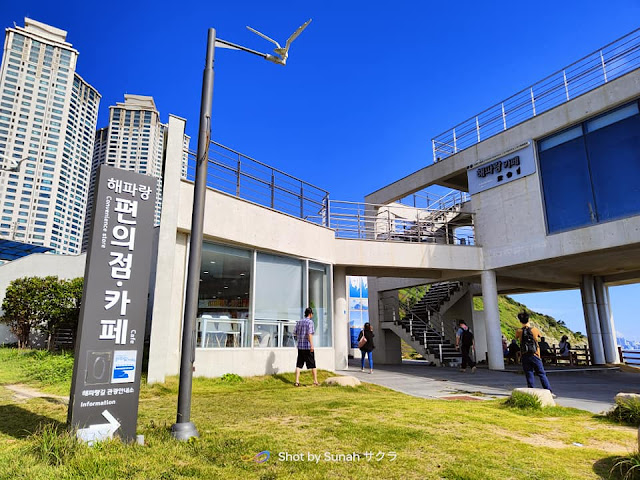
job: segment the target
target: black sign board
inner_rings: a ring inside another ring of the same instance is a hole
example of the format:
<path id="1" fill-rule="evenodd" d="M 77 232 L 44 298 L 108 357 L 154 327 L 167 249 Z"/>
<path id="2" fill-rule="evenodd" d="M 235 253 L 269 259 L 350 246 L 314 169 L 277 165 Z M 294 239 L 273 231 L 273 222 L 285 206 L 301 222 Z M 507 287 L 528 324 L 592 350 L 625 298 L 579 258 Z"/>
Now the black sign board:
<path id="1" fill-rule="evenodd" d="M 155 178 L 133 172 L 102 165 L 98 173 L 91 234 L 84 277 L 84 290 L 79 322 L 68 416 L 68 424 L 77 431 L 77 437 L 89 444 L 117 436 L 126 441 L 133 441 L 136 437 L 138 404 L 152 247 L 156 182 Z"/>

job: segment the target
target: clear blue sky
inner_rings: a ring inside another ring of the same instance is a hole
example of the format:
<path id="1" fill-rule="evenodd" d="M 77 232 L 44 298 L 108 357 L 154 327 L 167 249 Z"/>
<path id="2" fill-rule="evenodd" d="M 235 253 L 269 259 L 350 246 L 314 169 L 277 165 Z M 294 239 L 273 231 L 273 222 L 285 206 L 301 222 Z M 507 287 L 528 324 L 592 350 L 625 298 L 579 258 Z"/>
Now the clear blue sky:
<path id="1" fill-rule="evenodd" d="M 640 5 L 637 0 L 585 1 L 488 2 L 464 1 L 453 2 L 413 1 L 378 2 L 354 0 L 292 1 L 123 1 L 97 2 L 25 0 L 12 2 L 0 1 L 0 24 L 22 26 L 25 15 L 68 31 L 68 39 L 80 53 L 77 71 L 102 94 L 98 127 L 107 126 L 108 106 L 122 100 L 125 93 L 152 95 L 164 121 L 170 113 L 187 118 L 187 130 L 195 147 L 207 28 L 216 27 L 219 37 L 268 53 L 272 45 L 244 29 L 247 24 L 282 42 L 309 17 L 314 21 L 292 46 L 286 68 L 240 52 L 217 49 L 212 131 L 213 139 L 329 191 L 333 199 L 361 201 L 366 194 L 431 163 L 430 138 L 638 27 Z M 531 307 L 553 314 L 578 330 L 585 330 L 577 292 L 534 297 Z M 640 334 L 629 299 L 640 296 L 640 287 L 612 288 L 612 301 L 618 329 L 629 337 Z"/>

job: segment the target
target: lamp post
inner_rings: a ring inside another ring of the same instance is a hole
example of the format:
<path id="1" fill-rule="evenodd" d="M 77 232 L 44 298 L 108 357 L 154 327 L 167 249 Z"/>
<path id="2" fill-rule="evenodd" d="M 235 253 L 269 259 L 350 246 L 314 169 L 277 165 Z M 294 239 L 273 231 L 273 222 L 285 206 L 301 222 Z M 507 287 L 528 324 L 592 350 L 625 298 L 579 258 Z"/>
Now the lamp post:
<path id="1" fill-rule="evenodd" d="M 194 186 L 194 192 L 185 304 L 182 335 L 180 374 L 176 423 L 171 426 L 172 435 L 175 439 L 185 441 L 199 436 L 197 429 L 190 419 L 192 388 L 193 365 L 195 358 L 196 339 L 195 330 L 198 305 L 199 273 L 200 269 L 208 162 L 208 153 L 211 131 L 211 114 L 214 79 L 214 54 L 215 46 L 244 51 L 285 66 L 290 45 L 311 21 L 310 19 L 291 35 L 283 48 L 276 42 L 265 35 L 248 27 L 252 31 L 276 45 L 275 55 L 266 54 L 216 38 L 216 30 L 212 27 L 208 31 L 206 58 L 202 86 L 197 153 Z"/>

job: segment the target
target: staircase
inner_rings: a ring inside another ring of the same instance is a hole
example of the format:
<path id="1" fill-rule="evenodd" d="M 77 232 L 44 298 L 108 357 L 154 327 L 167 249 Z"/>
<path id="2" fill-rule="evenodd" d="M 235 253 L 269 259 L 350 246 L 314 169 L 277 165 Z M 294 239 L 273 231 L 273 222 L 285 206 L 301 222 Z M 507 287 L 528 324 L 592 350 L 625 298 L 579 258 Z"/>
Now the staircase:
<path id="1" fill-rule="evenodd" d="M 426 359 L 438 365 L 458 365 L 461 361 L 461 356 L 450 339 L 455 340 L 455 332 L 451 335 L 447 335 L 441 314 L 458 301 L 466 292 L 468 288 L 460 282 L 439 282 L 431 285 L 429 289 L 421 299 L 413 305 L 399 302 L 400 319 L 395 316 L 395 308 L 390 322 L 385 314 L 382 327 L 392 331 L 410 345 Z"/>

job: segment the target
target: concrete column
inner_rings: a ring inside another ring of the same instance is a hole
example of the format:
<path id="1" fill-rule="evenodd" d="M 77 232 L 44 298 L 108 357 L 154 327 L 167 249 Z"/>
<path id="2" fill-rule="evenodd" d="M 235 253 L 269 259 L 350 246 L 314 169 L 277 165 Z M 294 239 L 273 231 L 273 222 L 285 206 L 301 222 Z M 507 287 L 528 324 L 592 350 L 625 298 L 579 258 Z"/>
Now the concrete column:
<path id="1" fill-rule="evenodd" d="M 164 382 L 165 375 L 173 374 L 179 364 L 179 352 L 181 316 L 174 317 L 176 300 L 180 301 L 180 313 L 183 301 L 182 294 L 183 288 L 182 284 L 173 285 L 176 258 L 177 224 L 179 208 L 181 167 L 183 155 L 184 132 L 186 121 L 170 114 L 167 136 L 163 182 L 163 195 L 156 267 L 156 278 L 160 280 L 155 283 L 153 310 L 151 324 L 149 359 L 147 383 Z M 173 334 L 178 334 L 175 339 Z"/>
<path id="2" fill-rule="evenodd" d="M 601 365 L 605 364 L 605 360 L 604 349 L 600 325 L 598 317 L 594 286 L 594 279 L 592 275 L 582 275 L 581 289 L 583 302 L 583 309 L 588 333 L 590 350 L 591 350 L 592 363 L 596 365 Z"/>
<path id="3" fill-rule="evenodd" d="M 608 290 L 603 281 L 603 277 L 597 276 L 594 279 L 594 286 L 599 322 L 601 330 L 604 353 L 606 363 L 619 363 L 619 358 L 615 333 L 613 318 L 609 301 Z"/>
<path id="4" fill-rule="evenodd" d="M 504 370 L 504 360 L 502 348 L 500 321 L 497 291 L 496 276 L 494 270 L 486 270 L 481 273 L 482 294 L 483 298 L 487 348 L 489 364 L 489 369 L 494 370 Z"/>
<path id="5" fill-rule="evenodd" d="M 375 335 L 374 342 L 375 348 L 373 352 L 374 364 L 401 364 L 402 362 L 400 338 L 391 331 L 381 328 L 381 323 L 383 320 L 383 313 L 380 309 L 380 294 L 378 290 L 378 282 L 376 277 L 368 277 L 368 286 L 369 298 L 368 302 L 369 308 L 369 321 L 371 324 Z"/>
<path id="6" fill-rule="evenodd" d="M 346 370 L 348 366 L 349 336 L 349 330 L 347 310 L 347 296 L 346 271 L 344 267 L 338 266 L 333 266 L 333 300 L 334 338 L 335 370 Z"/>

